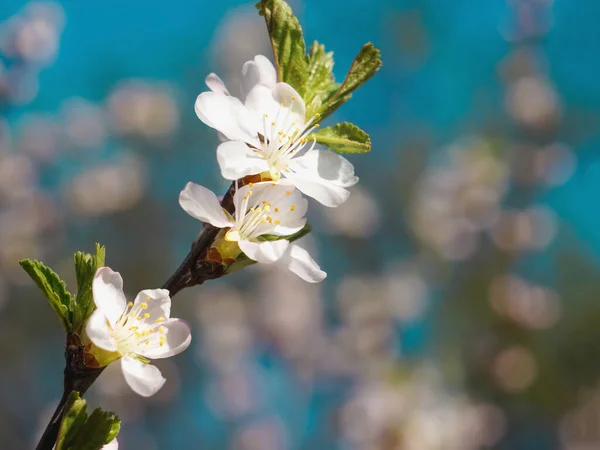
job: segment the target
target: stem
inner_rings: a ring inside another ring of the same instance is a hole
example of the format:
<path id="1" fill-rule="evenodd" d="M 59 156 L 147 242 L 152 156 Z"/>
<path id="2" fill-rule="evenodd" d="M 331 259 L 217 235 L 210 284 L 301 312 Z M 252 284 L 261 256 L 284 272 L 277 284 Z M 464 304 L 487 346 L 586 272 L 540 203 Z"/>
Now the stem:
<path id="1" fill-rule="evenodd" d="M 79 338 L 74 335 L 67 336 L 67 343 L 65 351 L 65 358 L 66 362 L 64 372 L 64 380 L 63 393 L 58 405 L 35 450 L 52 450 L 56 442 L 63 417 L 65 412 L 64 409 L 67 399 L 72 391 L 78 391 L 82 397 L 105 368 L 88 368 L 84 366 L 83 351 L 83 347 L 73 344 L 79 342 Z"/>

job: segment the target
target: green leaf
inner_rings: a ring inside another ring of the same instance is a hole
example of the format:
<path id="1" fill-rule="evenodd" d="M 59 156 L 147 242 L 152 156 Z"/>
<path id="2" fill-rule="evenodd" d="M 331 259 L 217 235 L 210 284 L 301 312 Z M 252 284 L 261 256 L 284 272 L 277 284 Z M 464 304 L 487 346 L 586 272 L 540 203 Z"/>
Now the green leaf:
<path id="1" fill-rule="evenodd" d="M 319 112 L 323 118 L 331 114 L 351 97 L 352 93 L 361 86 L 377 72 L 381 66 L 380 51 L 374 47 L 372 43 L 366 43 L 355 58 L 348 72 L 344 81 L 339 88 L 323 105 Z"/>
<path id="2" fill-rule="evenodd" d="M 39 261 L 27 259 L 22 259 L 19 263 L 37 285 L 44 294 L 52 307 L 59 317 L 67 333 L 71 332 L 73 328 L 74 310 L 74 299 L 67 290 L 65 284 L 56 273 Z"/>
<path id="3" fill-rule="evenodd" d="M 318 143 L 325 145 L 330 149 L 339 153 L 365 153 L 371 151 L 371 141 L 369 135 L 354 124 L 344 122 L 333 126 L 322 129 L 313 135 Z"/>
<path id="4" fill-rule="evenodd" d="M 86 410 L 86 401 L 80 398 L 79 392 L 73 391 L 70 395 L 65 408 L 66 412 L 60 426 L 58 438 L 56 446 L 56 450 L 99 450 L 105 445 L 111 442 L 117 435 L 120 429 L 120 420 L 113 412 L 106 412 L 97 407 L 88 418 Z"/>
<path id="5" fill-rule="evenodd" d="M 302 33 L 302 29 L 297 19 L 294 15 L 289 5 L 284 0 L 263 0 L 255 5 L 265 19 L 274 54 L 275 64 L 279 80 L 290 84 L 303 97 L 308 74 L 308 59 L 306 55 L 306 48 Z"/>
<path id="6" fill-rule="evenodd" d="M 77 283 L 76 308 L 76 317 L 74 325 L 75 331 L 80 333 L 87 320 L 95 308 L 92 292 L 92 284 L 94 276 L 98 268 L 104 266 L 105 260 L 105 248 L 99 244 L 96 244 L 96 254 L 92 255 L 77 251 L 74 255 L 74 260 Z"/>
<path id="7" fill-rule="evenodd" d="M 327 100 L 334 92 L 338 90 L 339 86 L 335 81 L 333 70 L 334 63 L 333 56 L 333 52 L 325 52 L 325 46 L 315 41 L 310 48 L 309 53 L 308 76 L 305 86 L 305 92 L 303 98 L 306 104 L 306 118 L 313 117 L 320 108 L 323 102 Z"/>
<path id="8" fill-rule="evenodd" d="M 56 444 L 56 450 L 66 450 L 72 446 L 78 433 L 87 420 L 86 407 L 86 401 L 80 398 L 79 392 L 74 391 L 70 394 L 65 407 L 66 412 L 61 423 Z"/>

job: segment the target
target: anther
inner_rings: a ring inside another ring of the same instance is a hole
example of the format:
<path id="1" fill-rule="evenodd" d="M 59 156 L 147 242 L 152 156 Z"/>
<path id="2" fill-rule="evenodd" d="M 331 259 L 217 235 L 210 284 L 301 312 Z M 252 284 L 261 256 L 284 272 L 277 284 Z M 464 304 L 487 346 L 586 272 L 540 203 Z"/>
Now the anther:
<path id="1" fill-rule="evenodd" d="M 143 319 L 147 319 L 151 316 L 150 315 L 149 313 L 145 313 L 143 317 L 145 318 Z"/>
<path id="2" fill-rule="evenodd" d="M 286 194 L 287 196 L 291 195 L 291 191 L 287 191 Z"/>
<path id="3" fill-rule="evenodd" d="M 295 206 L 293 203 L 290 207 L 290 211 L 294 211 L 296 207 Z"/>
<path id="4" fill-rule="evenodd" d="M 157 319 L 156 318 L 156 323 L 158 323 L 162 322 L 166 320 L 165 317 L 162 316 L 160 317 Z"/>
<path id="5" fill-rule="evenodd" d="M 279 208 L 275 208 L 274 211 L 276 213 L 278 213 L 279 212 Z"/>
<path id="6" fill-rule="evenodd" d="M 294 96 L 293 95 L 291 99 L 294 101 L 296 100 L 296 97 Z"/>

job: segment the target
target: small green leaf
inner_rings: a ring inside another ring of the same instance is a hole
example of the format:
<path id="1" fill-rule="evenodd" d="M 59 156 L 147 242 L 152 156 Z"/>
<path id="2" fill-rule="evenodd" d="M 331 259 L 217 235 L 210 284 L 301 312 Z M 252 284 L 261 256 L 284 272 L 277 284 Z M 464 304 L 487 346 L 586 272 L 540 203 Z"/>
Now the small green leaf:
<path id="1" fill-rule="evenodd" d="M 344 81 L 336 95 L 343 96 L 350 94 L 365 83 L 369 79 L 378 71 L 382 64 L 380 57 L 380 50 L 374 47 L 372 43 L 366 43 L 355 58 Z"/>
<path id="2" fill-rule="evenodd" d="M 60 428 L 56 444 L 56 450 L 65 450 L 70 448 L 73 444 L 77 435 L 87 420 L 86 405 L 86 401 L 80 398 L 79 392 L 74 391 L 70 394 L 65 407 L 66 414 L 65 412 Z"/>
<path id="3" fill-rule="evenodd" d="M 339 153 L 365 153 L 371 151 L 371 141 L 369 135 L 354 124 L 344 122 L 333 126 L 322 129 L 313 135 L 318 143 L 325 145 L 330 149 Z"/>
<path id="4" fill-rule="evenodd" d="M 105 248 L 99 244 L 96 244 L 96 252 L 94 256 L 81 252 L 74 253 L 74 260 L 77 283 L 76 308 L 76 319 L 74 324 L 75 332 L 80 333 L 87 320 L 95 308 L 92 293 L 92 284 L 94 276 L 98 268 L 104 266 L 105 260 Z"/>
<path id="5" fill-rule="evenodd" d="M 67 290 L 65 284 L 56 273 L 39 261 L 27 259 L 22 259 L 19 263 L 37 285 L 44 294 L 52 307 L 59 317 L 67 333 L 72 332 L 74 315 L 74 299 Z"/>
<path id="6" fill-rule="evenodd" d="M 306 48 L 302 33 L 302 29 L 290 7 L 284 0 L 263 0 L 255 5 L 265 19 L 273 50 L 278 79 L 291 85 L 303 97 L 308 72 L 308 59 L 306 55 Z"/>
<path id="7" fill-rule="evenodd" d="M 60 426 L 59 433 L 56 446 L 56 450 L 99 450 L 105 445 L 111 442 L 117 435 L 120 429 L 120 420 L 113 412 L 106 412 L 99 408 L 93 411 L 89 418 L 86 411 L 87 407 L 85 400 L 81 399 L 78 392 L 73 391 L 70 395 L 65 408 L 66 412 Z"/>
<path id="8" fill-rule="evenodd" d="M 339 84 L 335 83 L 335 79 L 333 73 L 334 60 L 333 59 L 333 52 L 325 52 L 325 46 L 315 41 L 309 51 L 308 77 L 305 86 L 305 92 L 303 98 L 306 104 L 306 117 L 309 118 L 314 116 L 324 102 L 339 88 Z"/>
<path id="9" fill-rule="evenodd" d="M 323 118 L 331 114 L 351 97 L 352 93 L 361 86 L 377 72 L 381 66 L 380 51 L 374 47 L 372 43 L 366 43 L 355 58 L 348 72 L 344 81 L 339 88 L 323 105 L 319 112 Z"/>

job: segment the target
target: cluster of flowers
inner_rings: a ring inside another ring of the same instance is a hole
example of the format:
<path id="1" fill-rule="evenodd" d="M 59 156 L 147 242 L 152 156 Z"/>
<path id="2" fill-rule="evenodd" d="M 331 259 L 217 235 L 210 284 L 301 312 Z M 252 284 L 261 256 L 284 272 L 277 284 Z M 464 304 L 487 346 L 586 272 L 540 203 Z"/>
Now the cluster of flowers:
<path id="1" fill-rule="evenodd" d="M 222 141 L 217 150 L 217 158 L 223 178 L 234 181 L 236 189 L 233 198 L 234 209 L 232 213 L 225 210 L 213 192 L 200 185 L 189 182 L 179 196 L 180 205 L 189 215 L 223 230 L 222 240 L 234 248 L 233 255 L 244 253 L 252 261 L 269 264 L 279 261 L 304 280 L 314 283 L 322 281 L 327 276 L 305 250 L 285 239 L 305 228 L 308 203 L 302 193 L 329 207 L 339 206 L 349 197 L 346 188 L 358 183 L 352 164 L 338 154 L 316 147 L 316 140 L 309 135 L 318 125 L 318 115 L 307 118 L 304 100 L 290 85 L 277 81 L 275 68 L 266 57 L 260 55 L 243 65 L 242 100 L 231 96 L 220 78 L 212 73 L 205 80 L 211 91 L 199 94 L 194 109 L 204 123 L 217 130 Z M 123 281 L 118 273 L 105 266 L 97 271 L 93 284 L 93 295 L 97 308 L 88 322 L 86 332 L 96 347 L 108 352 L 108 359 L 120 359 L 125 379 L 134 391 L 143 396 L 151 396 L 161 388 L 165 381 L 158 368 L 147 363 L 152 359 L 169 357 L 181 352 L 189 346 L 191 339 L 189 327 L 181 320 L 169 318 L 171 302 L 168 291 L 163 289 L 145 290 L 139 293 L 134 302 L 127 302 L 123 292 Z M 249 176 L 256 182 L 247 182 Z"/>

